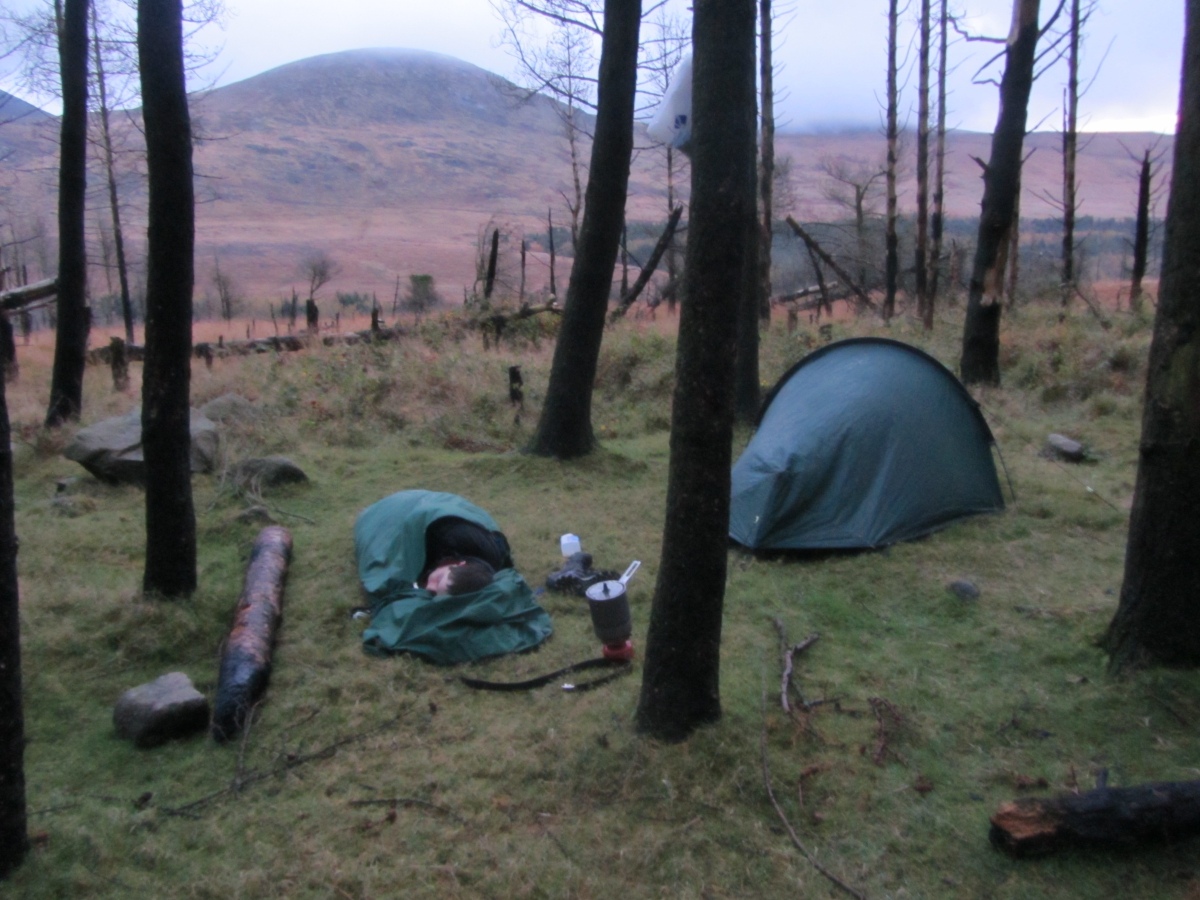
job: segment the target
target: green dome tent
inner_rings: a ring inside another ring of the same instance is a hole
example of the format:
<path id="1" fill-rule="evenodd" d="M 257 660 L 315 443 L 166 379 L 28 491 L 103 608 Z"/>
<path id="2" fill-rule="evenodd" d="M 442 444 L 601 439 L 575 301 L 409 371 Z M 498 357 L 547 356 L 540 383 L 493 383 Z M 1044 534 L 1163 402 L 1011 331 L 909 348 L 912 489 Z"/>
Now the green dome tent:
<path id="1" fill-rule="evenodd" d="M 921 350 L 890 339 L 862 338 L 833 343 L 805 357 L 781 378 L 765 400 L 755 435 L 733 467 L 729 537 L 753 550 L 874 548 L 922 536 L 966 516 L 1005 508 L 991 452 L 994 439 L 975 401 L 950 371 Z"/>

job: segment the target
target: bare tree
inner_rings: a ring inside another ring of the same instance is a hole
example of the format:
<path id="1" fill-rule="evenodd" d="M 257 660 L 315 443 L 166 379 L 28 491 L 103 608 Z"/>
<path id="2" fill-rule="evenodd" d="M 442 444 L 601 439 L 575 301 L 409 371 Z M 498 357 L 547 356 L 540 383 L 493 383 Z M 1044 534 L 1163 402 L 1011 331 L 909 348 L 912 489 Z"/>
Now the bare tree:
<path id="1" fill-rule="evenodd" d="M 1019 188 L 1028 101 L 1033 82 L 1038 40 L 1042 34 L 1039 25 L 1040 0 L 1014 0 L 1013 26 L 1003 53 L 1005 64 L 1000 86 L 1000 108 L 996 129 L 992 137 L 990 159 L 984 165 L 984 191 L 963 336 L 960 366 L 963 381 L 968 384 L 999 384 L 999 326 L 1004 288 L 1005 269 Z"/>
<path id="2" fill-rule="evenodd" d="M 540 93 L 559 99 L 558 112 L 562 122 L 570 159 L 571 193 L 562 195 L 570 217 L 572 242 L 577 245 L 584 200 L 584 165 L 582 155 L 587 132 L 584 126 L 586 113 L 595 109 L 596 61 L 595 45 L 602 37 L 603 5 L 595 0 L 492 0 L 492 5 L 503 23 L 502 41 L 516 60 L 521 77 L 525 84 L 525 99 Z M 547 24 L 552 28 L 549 35 L 545 31 Z"/>
<path id="3" fill-rule="evenodd" d="M 940 0 L 939 19 L 939 43 L 937 85 L 937 119 L 935 129 L 935 169 L 930 228 L 930 238 L 927 293 L 928 297 L 926 330 L 932 328 L 932 319 L 937 300 L 942 259 L 942 245 L 944 230 L 944 211 L 947 111 L 948 39 L 949 23 L 948 0 Z"/>
<path id="4" fill-rule="evenodd" d="M 93 117 L 96 132 L 91 136 L 106 183 L 106 202 L 111 223 L 112 256 L 103 262 L 116 270 L 119 279 L 121 312 L 128 342 L 133 343 L 134 306 L 131 298 L 129 265 L 122 216 L 122 201 L 118 189 L 121 157 L 141 158 L 143 147 L 123 148 L 121 135 L 140 135 L 141 128 L 134 111 L 138 105 L 138 76 L 135 27 L 136 4 L 128 1 L 90 0 L 90 51 L 91 63 L 89 101 L 97 115 Z M 12 17 L 22 64 L 22 80 L 35 96 L 62 98 L 58 41 L 61 0 L 49 0 L 33 7 L 28 13 Z M 225 13 L 223 0 L 189 0 L 184 7 L 185 68 L 193 73 L 216 57 L 216 50 L 203 46 L 195 35 L 206 26 L 220 23 Z M 131 124 L 123 130 L 114 126 L 114 117 L 125 116 Z"/>
<path id="5" fill-rule="evenodd" d="M 898 203 L 897 187 L 899 138 L 898 115 L 899 92 L 898 83 L 898 30 L 899 8 L 898 0 L 889 0 L 888 11 L 888 34 L 886 100 L 886 134 L 887 148 L 886 179 L 887 201 L 885 249 L 885 294 L 882 309 L 883 318 L 887 321 L 894 315 L 899 274 Z"/>
<path id="6" fill-rule="evenodd" d="M 1096 0 L 1070 0 L 1066 38 L 1067 83 L 1064 92 L 1062 146 L 1062 196 L 1057 202 L 1063 212 L 1061 267 L 1061 303 L 1065 309 L 1078 288 L 1078 277 L 1075 240 L 1076 232 L 1076 218 L 1079 210 L 1077 167 L 1079 102 L 1086 88 L 1081 89 L 1079 78 L 1082 42 L 1086 25 L 1096 7 Z"/>
<path id="7" fill-rule="evenodd" d="M 1153 182 L 1161 155 L 1155 153 L 1155 148 L 1151 147 L 1145 149 L 1139 164 L 1138 193 L 1135 220 L 1135 232 L 1132 244 L 1133 255 L 1131 268 L 1130 309 L 1135 312 L 1141 310 L 1143 297 L 1143 281 L 1147 268 L 1150 232 L 1150 211 L 1152 199 L 1154 193 Z"/>
<path id="8" fill-rule="evenodd" d="M 845 157 L 826 157 L 820 161 L 820 170 L 832 181 L 823 191 L 825 198 L 847 209 L 852 216 L 854 232 L 854 267 L 857 283 L 868 290 L 873 282 L 877 283 L 878 269 L 873 269 L 875 254 L 871 247 L 869 220 L 878 216 L 872 200 L 879 179 L 887 179 L 887 165 L 874 165 L 859 159 L 849 159 Z"/>
<path id="9" fill-rule="evenodd" d="M 212 274 L 212 282 L 217 295 L 220 315 L 228 324 L 240 310 L 242 303 L 242 299 L 238 292 L 236 284 L 232 276 L 228 273 L 221 271 L 218 258 L 214 256 L 214 266 Z"/>
<path id="10" fill-rule="evenodd" d="M 82 409 L 82 391 L 89 326 L 89 312 L 87 306 L 87 262 L 85 238 L 88 67 L 88 0 L 56 0 L 63 106 L 60 133 L 59 198 L 59 251 L 56 340 L 49 404 L 45 420 L 46 427 L 57 427 L 80 416 Z"/>
<path id="11" fill-rule="evenodd" d="M 196 537 L 190 463 L 190 373 L 194 244 L 194 206 L 191 132 L 183 58 L 182 6 L 180 0 L 139 0 L 137 34 L 147 152 L 149 190 L 148 253 L 146 333 L 142 407 L 142 432 L 146 471 L 146 521 L 147 543 L 143 590 L 173 597 L 190 594 L 196 587 Z"/>
<path id="12" fill-rule="evenodd" d="M 94 5 L 91 18 L 93 58 L 99 103 L 100 135 L 100 146 L 107 187 L 109 208 L 111 219 L 114 263 L 118 276 L 121 310 L 125 329 L 126 341 L 130 344 L 134 343 L 133 313 L 126 258 L 124 233 L 121 217 L 121 207 L 117 184 L 114 138 L 111 123 L 111 109 L 104 46 L 101 37 L 98 10 Z"/>
<path id="13" fill-rule="evenodd" d="M 648 78 L 648 88 L 660 97 L 665 96 L 680 65 L 689 36 L 688 31 L 678 17 L 669 15 L 664 7 L 659 7 L 656 16 L 649 21 L 656 36 L 642 41 L 655 43 L 659 51 L 652 57 L 642 63 Z M 666 190 L 666 211 L 669 217 L 680 203 L 680 184 L 684 183 L 687 167 L 687 156 L 670 143 L 662 144 L 663 174 Z M 664 251 L 667 284 L 665 288 L 668 312 L 673 314 L 679 296 L 678 237 L 673 233 Z"/>
<path id="14" fill-rule="evenodd" d="M 920 0 L 918 28 L 918 115 L 916 149 L 917 202 L 915 249 L 914 256 L 914 286 L 918 312 L 926 329 L 932 328 L 933 313 L 928 294 L 928 229 L 930 189 L 929 184 L 929 171 L 931 40 L 931 0 Z"/>
<path id="15" fill-rule="evenodd" d="M 340 267 L 333 257 L 322 251 L 316 251 L 307 255 L 301 262 L 301 273 L 308 283 L 308 299 L 315 299 L 317 292 L 334 278 L 340 271 Z"/>
<path id="16" fill-rule="evenodd" d="M 582 224 L 546 396 L 531 449 L 534 453 L 566 459 L 591 452 L 595 443 L 590 414 L 592 391 L 624 213 L 633 138 L 633 118 L 637 79 L 638 38 L 641 12 L 640 0 L 605 0 L 597 117 Z"/>
<path id="17" fill-rule="evenodd" d="M 1195 596 L 1195 565 L 1200 553 L 1200 529 L 1193 513 L 1200 501 L 1200 473 L 1194 461 L 1200 442 L 1200 169 L 1200 0 L 1186 0 L 1183 74 L 1158 304 L 1148 366 L 1138 467 L 1119 604 L 1105 638 L 1113 670 L 1151 663 L 1194 667 L 1200 664 L 1200 631 Z"/>

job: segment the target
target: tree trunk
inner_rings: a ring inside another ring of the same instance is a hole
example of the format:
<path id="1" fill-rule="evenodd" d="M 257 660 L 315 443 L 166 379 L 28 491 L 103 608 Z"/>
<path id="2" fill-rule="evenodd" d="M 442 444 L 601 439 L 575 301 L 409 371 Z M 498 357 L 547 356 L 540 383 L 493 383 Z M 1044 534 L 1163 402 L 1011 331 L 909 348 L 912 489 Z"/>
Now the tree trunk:
<path id="1" fill-rule="evenodd" d="M 0 380 L 0 879 L 4 878 L 21 863 L 29 849 L 24 772 L 24 728 L 19 625 L 19 597 L 17 567 L 17 537 L 15 528 L 10 429 L 4 386 Z"/>
<path id="2" fill-rule="evenodd" d="M 1009 309 L 1014 309 L 1017 303 L 1021 264 L 1020 245 L 1021 220 L 1020 215 L 1020 179 L 1018 178 L 1017 190 L 1013 208 L 1013 220 L 1008 239 L 1008 247 L 1006 255 L 1007 263 L 1007 275 L 1005 293 Z"/>
<path id="3" fill-rule="evenodd" d="M 552 210 L 548 208 L 547 220 L 548 236 L 549 270 L 549 288 L 551 301 L 557 298 L 557 290 L 555 266 L 556 266 L 556 253 L 553 227 Z"/>
<path id="4" fill-rule="evenodd" d="M 1141 309 L 1143 292 L 1142 283 L 1146 272 L 1149 241 L 1149 213 L 1152 179 L 1151 151 L 1147 149 L 1140 164 L 1138 193 L 1131 277 L 1130 300 L 1130 309 L 1135 312 Z"/>
<path id="5" fill-rule="evenodd" d="M 937 103 L 938 107 L 935 144 L 935 169 L 931 216 L 926 318 L 924 323 L 926 330 L 931 330 L 937 301 L 941 273 L 944 220 L 947 96 L 946 82 L 948 70 L 948 39 L 949 23 L 948 0 L 941 0 L 939 15 L 939 58 L 937 78 Z"/>
<path id="6" fill-rule="evenodd" d="M 984 173 L 984 191 L 963 336 L 960 374 L 965 384 L 999 384 L 999 328 L 1007 251 L 1019 189 L 1023 142 L 1039 32 L 1038 19 L 1040 0 L 1014 0 L 1014 24 L 1005 53 L 1006 59 L 1000 90 L 1000 111 L 991 144 L 991 154 Z"/>
<path id="7" fill-rule="evenodd" d="M 737 318 L 737 353 L 735 361 L 734 392 L 734 418 L 739 424 L 752 426 L 757 419 L 760 403 L 759 358 L 760 334 L 760 312 L 765 301 L 767 308 L 767 317 L 769 321 L 769 297 L 760 294 L 763 287 L 759 265 L 760 254 L 764 253 L 763 244 L 770 236 L 769 228 L 764 233 L 760 221 L 755 229 L 744 237 L 747 241 L 745 277 Z M 757 121 L 757 94 L 754 88 L 753 64 L 749 77 L 751 84 L 752 113 Z M 752 162 L 751 179 L 755 189 L 762 187 L 758 177 L 758 166 Z M 770 22 L 762 22 L 763 41 L 769 41 Z M 769 13 L 769 0 L 758 0 L 767 3 Z"/>
<path id="8" fill-rule="evenodd" d="M 597 117 L 583 217 L 546 396 L 531 450 L 535 454 L 565 459 L 588 454 L 596 445 L 590 416 L 593 387 L 624 214 L 633 139 L 634 98 L 636 91 L 640 0 L 606 0 L 599 76 Z"/>
<path id="9" fill-rule="evenodd" d="M 115 169 L 115 160 L 102 52 L 98 24 L 94 9 L 92 18 L 94 51 L 101 131 L 100 135 L 113 231 L 113 241 L 126 343 L 132 346 L 135 342 L 132 305 L 130 292 L 124 239 Z"/>
<path id="10" fill-rule="evenodd" d="M 59 48 L 63 111 L 61 122 L 58 216 L 59 220 L 59 260 L 56 340 L 49 403 L 45 423 L 47 427 L 56 427 L 79 418 L 82 408 L 82 393 L 89 325 L 89 313 L 86 301 L 87 265 L 85 239 L 88 49 L 88 0 L 65 0 L 60 25 Z"/>
<path id="11" fill-rule="evenodd" d="M 191 593 L 196 588 L 196 534 L 190 470 L 190 375 L 194 233 L 194 208 L 191 131 L 183 66 L 181 0 L 140 0 L 137 11 L 138 45 L 147 153 L 148 187 L 148 262 L 142 409 L 142 431 L 146 473 L 146 517 L 147 545 L 143 590 L 173 597 Z"/>
<path id="12" fill-rule="evenodd" d="M 1200 525 L 1194 512 L 1200 508 L 1200 472 L 1195 464 L 1200 451 L 1200 0 L 1187 0 L 1183 81 L 1165 234 L 1159 298 L 1149 358 L 1137 476 L 1129 528 L 1124 575 L 1118 608 L 1104 639 L 1113 669 L 1148 663 L 1191 666 L 1200 665 L 1200 609 L 1197 605 L 1196 560 L 1200 558 Z"/>
<path id="13" fill-rule="evenodd" d="M 489 302 L 493 292 L 497 273 L 499 240 L 499 231 L 497 227 L 492 232 L 484 285 L 484 300 Z"/>
<path id="14" fill-rule="evenodd" d="M 774 110 L 773 15 L 772 0 L 759 0 L 760 44 L 759 70 L 761 83 L 759 197 L 761 224 L 761 234 L 757 264 L 758 268 L 760 316 L 764 324 L 769 326 L 771 317 L 773 228 L 773 190 L 775 174 L 775 121 Z"/>
<path id="15" fill-rule="evenodd" d="M 887 67 L 886 136 L 887 146 L 886 183 L 885 292 L 882 313 L 885 321 L 889 321 L 894 314 L 899 274 L 899 262 L 897 173 L 899 136 L 898 121 L 898 0 L 889 0 L 888 15 L 888 60 Z"/>
<path id="16" fill-rule="evenodd" d="M 1075 227 L 1077 207 L 1077 181 L 1076 170 L 1077 148 L 1077 127 L 1079 92 L 1078 76 L 1080 33 L 1082 26 L 1080 6 L 1080 0 L 1071 0 L 1069 31 L 1069 47 L 1067 56 L 1068 74 L 1068 83 L 1065 95 L 1064 125 L 1062 138 L 1063 154 L 1063 210 L 1061 302 L 1064 309 L 1068 306 L 1074 293 L 1077 280 L 1075 269 Z"/>
<path id="17" fill-rule="evenodd" d="M 755 202 L 755 118 L 754 114 L 755 0 L 696 0 L 693 29 L 694 58 L 692 204 L 685 263 L 688 286 L 680 318 L 666 511 L 661 560 L 651 612 L 642 685 L 636 719 L 638 731 L 665 740 L 683 740 L 698 726 L 720 719 L 719 655 L 727 557 L 733 401 L 733 322 L 749 265 L 747 235 L 757 233 Z"/>
<path id="18" fill-rule="evenodd" d="M 914 284 L 918 311 L 923 324 L 927 330 L 932 328 L 932 310 L 928 308 L 928 227 L 930 190 L 929 185 L 929 121 L 931 18 L 931 0 L 921 0 L 919 14 L 918 69 L 918 115 L 916 149 L 917 209 L 916 218 L 916 234 L 914 258 Z"/>

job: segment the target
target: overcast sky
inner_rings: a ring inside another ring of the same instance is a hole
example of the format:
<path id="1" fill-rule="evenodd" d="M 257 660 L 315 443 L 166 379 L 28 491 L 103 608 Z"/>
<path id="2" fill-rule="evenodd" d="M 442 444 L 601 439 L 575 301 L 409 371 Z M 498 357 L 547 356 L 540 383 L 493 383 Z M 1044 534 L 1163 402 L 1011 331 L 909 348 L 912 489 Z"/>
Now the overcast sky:
<path id="1" fill-rule="evenodd" d="M 226 0 L 229 13 L 224 32 L 209 36 L 224 47 L 212 73 L 218 84 L 227 84 L 305 57 L 364 47 L 403 47 L 437 51 L 463 59 L 507 77 L 517 76 L 511 56 L 500 44 L 501 22 L 487 0 Z M 779 71 L 777 116 L 781 128 L 798 129 L 879 124 L 886 69 L 886 0 L 791 0 L 792 13 L 777 27 L 776 56 Z M 1093 79 L 1081 103 L 1081 129 L 1100 131 L 1174 131 L 1178 102 L 1184 0 L 1101 0 L 1088 25 L 1083 52 L 1082 78 Z M 970 83 L 978 67 L 998 49 L 994 44 L 956 42 L 950 51 L 955 66 L 948 118 L 951 127 L 990 132 L 996 119 L 996 87 Z M 970 33 L 997 37 L 1009 32 L 1012 0 L 950 0 Z M 1065 72 L 1061 66 L 1046 73 L 1037 84 L 1030 112 L 1030 126 L 1058 129 Z M 0 7 L 23 8 L 39 0 L 0 0 Z M 915 81 L 910 82 L 901 102 L 915 106 Z M 911 12 L 902 24 L 902 42 L 913 32 Z M 1044 18 L 1056 0 L 1042 0 Z M 685 0 L 670 0 L 685 14 Z"/>

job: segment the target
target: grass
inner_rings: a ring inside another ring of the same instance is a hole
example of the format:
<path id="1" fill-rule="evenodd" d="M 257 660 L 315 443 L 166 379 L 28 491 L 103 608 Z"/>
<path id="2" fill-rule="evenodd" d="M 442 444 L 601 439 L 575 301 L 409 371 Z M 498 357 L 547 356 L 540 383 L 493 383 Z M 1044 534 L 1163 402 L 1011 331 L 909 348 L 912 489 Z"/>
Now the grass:
<path id="1" fill-rule="evenodd" d="M 763 766 L 792 829 L 820 864 L 870 897 L 1198 897 L 1200 878 L 1192 842 L 1119 854 L 1075 853 L 1016 863 L 988 846 L 988 816 L 1012 796 L 1089 787 L 1103 768 L 1114 785 L 1198 778 L 1193 734 L 1200 715 L 1200 675 L 1158 670 L 1113 680 L 1095 643 L 1115 609 L 1134 472 L 1148 323 L 1123 320 L 1107 331 L 1082 313 L 1059 324 L 1056 309 L 1022 308 L 1004 322 L 1005 387 L 979 393 L 1017 494 L 1009 509 L 882 552 L 785 561 L 730 554 L 722 650 L 722 720 L 680 745 L 660 745 L 632 733 L 638 674 L 576 696 L 551 687 L 515 696 L 471 692 L 448 671 L 409 658 L 375 659 L 361 653 L 351 529 L 356 514 L 376 499 L 408 486 L 457 491 L 490 511 L 509 535 L 519 567 L 535 587 L 558 564 L 558 535 L 573 530 L 604 568 L 644 560 L 630 587 L 637 647 L 643 649 L 663 520 L 674 337 L 663 323 L 623 323 L 606 336 L 594 400 L 601 450 L 570 465 L 523 455 L 549 373 L 550 345 L 541 339 L 486 352 L 455 328 L 426 322 L 420 336 L 397 344 L 223 360 L 193 373 L 197 404 L 234 390 L 256 401 L 260 417 L 225 430 L 226 459 L 283 452 L 308 471 L 312 482 L 261 497 L 296 540 L 270 689 L 246 741 L 226 747 L 200 736 L 145 752 L 115 738 L 111 707 L 124 689 L 178 669 L 209 694 L 256 529 L 238 516 L 251 502 L 218 477 L 195 479 L 201 589 L 190 600 L 160 604 L 139 598 L 144 528 L 141 491 L 100 485 L 59 454 L 64 439 L 39 429 L 49 372 L 45 348 L 22 349 L 22 382 L 12 387 L 28 748 L 25 763 L 35 849 L 0 894 L 27 897 L 709 897 L 840 896 L 793 845 L 767 797 Z M 596 654 L 589 619 L 580 600 L 544 595 L 556 633 L 539 651 L 467 667 L 484 678 L 525 678 Z M 961 323 L 951 309 L 929 336 L 910 323 L 837 322 L 833 337 L 880 332 L 918 344 L 953 366 Z M 778 619 L 793 643 L 814 632 L 821 638 L 796 660 L 796 681 L 813 709 L 799 716 L 781 710 Z M 777 326 L 763 339 L 763 381 L 771 382 L 820 338 L 814 328 L 790 336 Z M 86 423 L 128 409 L 137 395 L 112 395 L 103 370 L 88 369 Z M 1051 430 L 1083 440 L 1090 461 L 1070 467 L 1040 453 Z M 507 403 L 507 366 L 523 366 L 528 409 L 517 419 Z M 980 586 L 979 600 L 961 601 L 946 586 L 963 577 Z M 80 475 L 61 498 L 56 483 Z"/>

